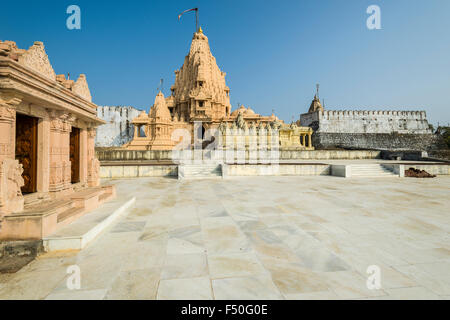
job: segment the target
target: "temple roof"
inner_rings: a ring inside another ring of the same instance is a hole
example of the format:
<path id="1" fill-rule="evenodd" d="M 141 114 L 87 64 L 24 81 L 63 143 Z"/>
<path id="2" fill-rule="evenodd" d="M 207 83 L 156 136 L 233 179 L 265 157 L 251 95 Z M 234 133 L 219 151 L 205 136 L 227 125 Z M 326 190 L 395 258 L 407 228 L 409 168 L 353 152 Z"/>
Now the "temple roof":
<path id="1" fill-rule="evenodd" d="M 171 120 L 171 115 L 169 110 L 166 104 L 166 101 L 162 92 L 160 91 L 159 91 L 155 98 L 155 101 L 153 107 L 152 107 L 150 112 L 149 117 L 154 118 L 158 118 L 167 120 Z"/>
<path id="2" fill-rule="evenodd" d="M 311 113 L 317 111 L 322 111 L 323 113 L 324 109 L 322 105 L 321 106 L 320 100 L 316 94 L 314 97 L 313 101 L 312 101 L 308 112 Z"/>
<path id="3" fill-rule="evenodd" d="M 192 98 L 196 100 L 210 100 L 214 103 L 221 104 L 225 106 L 230 106 L 230 101 L 228 93 L 229 89 L 226 85 L 225 78 L 226 74 L 220 70 L 213 55 L 210 50 L 208 38 L 201 31 L 194 33 L 189 53 L 185 58 L 183 66 L 175 72 L 176 76 L 174 87 L 172 87 L 175 103 L 185 102 Z"/>
<path id="4" fill-rule="evenodd" d="M 11 59 L 39 74 L 39 75 L 56 82 L 60 84 L 66 89 L 71 91 L 87 101 L 92 102 L 92 98 L 85 75 L 81 73 L 79 77 L 76 81 L 66 79 L 65 75 L 56 75 L 56 74 L 50 62 L 43 43 L 37 40 L 28 50 L 18 48 L 17 44 L 13 41 L 0 41 L 0 56 L 6 57 Z"/>

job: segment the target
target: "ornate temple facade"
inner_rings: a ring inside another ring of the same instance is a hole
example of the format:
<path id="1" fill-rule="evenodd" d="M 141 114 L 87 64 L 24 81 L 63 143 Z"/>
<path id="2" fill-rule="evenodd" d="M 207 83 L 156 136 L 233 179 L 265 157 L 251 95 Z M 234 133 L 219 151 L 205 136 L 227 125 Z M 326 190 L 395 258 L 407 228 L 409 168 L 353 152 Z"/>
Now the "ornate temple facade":
<path id="1" fill-rule="evenodd" d="M 94 143 L 97 126 L 105 122 L 96 117 L 97 106 L 93 103 L 85 75 L 80 75 L 76 81 L 68 79 L 63 75 L 56 75 L 45 52 L 43 43 L 37 42 L 27 50 L 18 48 L 13 41 L 0 41 L 0 239 L 40 239 L 74 220 L 114 195 L 114 189 L 110 187 L 101 187 L 99 177 L 99 161 L 95 156 Z"/>
<path id="2" fill-rule="evenodd" d="M 174 130 L 183 129 L 189 133 L 192 145 L 210 138 L 209 132 L 220 132 L 222 136 L 227 133 L 239 136 L 256 132 L 272 130 L 283 131 L 282 147 L 294 147 L 302 149 L 312 149 L 311 140 L 306 136 L 311 136 L 312 132 L 310 128 L 292 127 L 287 125 L 273 114 L 269 116 L 263 116 L 254 112 L 251 108 L 242 106 L 232 112 L 230 101 L 230 89 L 226 84 L 225 78 L 226 74 L 219 69 L 215 58 L 211 52 L 208 39 L 200 27 L 193 37 L 189 53 L 185 58 L 183 66 L 175 72 L 175 82 L 171 89 L 171 95 L 165 98 L 160 91 L 157 95 L 155 101 L 148 114 L 144 111 L 131 123 L 135 126 L 134 139 L 123 147 L 130 150 L 172 150 L 178 142 L 178 135 L 173 139 Z"/>

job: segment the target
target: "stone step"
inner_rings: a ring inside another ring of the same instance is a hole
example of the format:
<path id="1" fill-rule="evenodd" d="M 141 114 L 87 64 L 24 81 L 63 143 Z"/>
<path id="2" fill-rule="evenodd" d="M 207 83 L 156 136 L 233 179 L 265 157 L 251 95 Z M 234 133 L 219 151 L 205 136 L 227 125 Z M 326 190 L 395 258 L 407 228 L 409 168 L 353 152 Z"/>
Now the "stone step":
<path id="1" fill-rule="evenodd" d="M 354 177 L 395 177 L 398 176 L 391 171 L 379 164 L 360 164 L 358 165 L 351 165 L 351 176 Z"/>
<path id="2" fill-rule="evenodd" d="M 205 164 L 203 165 L 193 164 L 191 165 L 183 165 L 179 167 L 179 179 L 193 179 L 214 178 L 222 178 L 222 168 L 220 164 Z"/>
<path id="3" fill-rule="evenodd" d="M 392 173 L 391 171 L 379 170 L 380 171 L 374 170 L 354 170 L 352 167 L 352 173 L 356 172 L 367 173 Z"/>
<path id="4" fill-rule="evenodd" d="M 352 176 L 364 176 L 368 175 L 381 176 L 395 176 L 395 174 L 391 173 L 377 173 L 373 174 L 369 173 L 352 173 Z"/>
<path id="5" fill-rule="evenodd" d="M 136 197 L 130 198 L 123 198 L 120 200 L 116 199 L 109 202 L 91 212 L 43 239 L 43 243 L 45 251 L 80 250 L 102 233 L 107 228 L 123 215 L 127 213 L 129 208 L 136 202 Z"/>
<path id="6" fill-rule="evenodd" d="M 83 213 L 84 209 L 83 207 L 73 207 L 57 215 L 57 223 L 60 223 L 70 218 L 79 214 Z"/>

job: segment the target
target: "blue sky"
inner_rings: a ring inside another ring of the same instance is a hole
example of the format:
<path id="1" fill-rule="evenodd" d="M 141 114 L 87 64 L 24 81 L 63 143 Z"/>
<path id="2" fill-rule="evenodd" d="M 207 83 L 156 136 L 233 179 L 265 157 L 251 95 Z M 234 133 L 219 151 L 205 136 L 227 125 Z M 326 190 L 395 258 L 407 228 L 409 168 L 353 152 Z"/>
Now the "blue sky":
<path id="1" fill-rule="evenodd" d="M 73 79 L 80 73 L 86 73 L 94 102 L 99 105 L 127 105 L 147 109 L 153 103 L 160 77 L 165 79 L 164 94 L 168 95 L 174 80 L 174 71 L 181 66 L 188 51 L 195 25 L 193 14 L 185 15 L 180 23 L 176 16 L 183 10 L 198 6 L 200 10 L 200 21 L 220 68 L 227 73 L 227 83 L 231 90 L 231 103 L 235 109 L 239 102 L 266 116 L 274 109 L 276 114 L 287 122 L 307 111 L 317 83 L 321 85 L 320 95 L 328 109 L 426 110 L 431 123 L 450 123 L 450 0 L 277 0 L 248 0 L 108 1 L 46 0 L 40 1 L 3 1 L 1 6 L 0 39 L 16 41 L 20 48 L 28 48 L 35 41 L 43 41 L 56 74 L 69 73 Z M 67 30 L 66 25 L 66 8 L 73 3 L 81 7 L 81 30 Z M 380 5 L 382 30 L 367 30 L 367 7 L 373 4 Z"/>

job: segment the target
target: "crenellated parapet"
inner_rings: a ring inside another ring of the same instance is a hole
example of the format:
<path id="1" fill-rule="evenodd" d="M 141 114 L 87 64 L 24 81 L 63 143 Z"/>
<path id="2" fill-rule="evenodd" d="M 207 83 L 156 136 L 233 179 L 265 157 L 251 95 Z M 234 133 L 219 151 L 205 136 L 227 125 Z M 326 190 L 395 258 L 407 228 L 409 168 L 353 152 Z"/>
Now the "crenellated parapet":
<path id="1" fill-rule="evenodd" d="M 300 124 L 303 126 L 311 126 L 316 132 L 333 133 L 381 133 L 388 134 L 392 133 L 423 134 L 427 134 L 431 132 L 425 111 L 383 111 L 361 110 L 327 110 L 325 111 L 318 111 L 301 115 Z"/>
<path id="2" fill-rule="evenodd" d="M 427 119 L 426 112 L 421 110 L 416 111 L 406 110 L 376 110 L 374 107 L 373 110 L 323 110 L 310 108 L 308 113 L 301 114 L 298 124 L 309 127 L 314 131 L 312 142 L 317 148 L 350 148 L 354 149 L 425 150 L 431 146 L 434 140 L 433 134 Z M 313 101 L 317 100 L 316 96 Z"/>
<path id="3" fill-rule="evenodd" d="M 406 119 L 413 119 L 426 120 L 426 111 L 382 111 L 360 110 L 327 110 L 322 112 L 318 113 L 318 118 L 327 120 L 342 119 L 351 118 L 357 120 L 364 118 L 369 118 L 373 119 L 382 118 L 392 118 L 394 117 Z"/>

